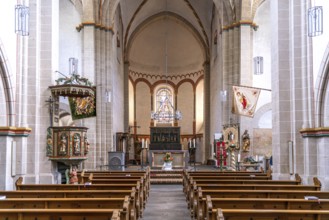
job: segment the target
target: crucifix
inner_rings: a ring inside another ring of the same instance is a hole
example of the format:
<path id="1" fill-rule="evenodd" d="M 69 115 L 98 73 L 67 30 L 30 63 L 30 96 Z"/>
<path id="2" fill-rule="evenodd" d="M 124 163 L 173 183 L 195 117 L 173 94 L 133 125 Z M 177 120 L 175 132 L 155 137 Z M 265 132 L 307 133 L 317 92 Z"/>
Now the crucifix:
<path id="1" fill-rule="evenodd" d="M 53 106 L 55 101 L 52 97 L 51 95 L 45 102 L 48 104 L 49 113 L 50 117 L 50 125 L 52 128 L 53 124 Z"/>

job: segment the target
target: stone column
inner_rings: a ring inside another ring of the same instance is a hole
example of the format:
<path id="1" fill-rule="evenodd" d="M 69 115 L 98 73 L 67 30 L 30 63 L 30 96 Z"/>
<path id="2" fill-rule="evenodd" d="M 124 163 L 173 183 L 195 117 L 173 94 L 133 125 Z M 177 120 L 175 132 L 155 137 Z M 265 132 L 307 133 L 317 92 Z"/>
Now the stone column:
<path id="1" fill-rule="evenodd" d="M 204 156 L 202 160 L 202 161 L 206 161 L 211 158 L 211 154 L 210 150 L 211 146 L 211 140 L 210 135 L 211 137 L 210 130 L 210 64 L 207 60 L 204 64 L 204 151 L 202 152 Z"/>
<path id="2" fill-rule="evenodd" d="M 129 89 L 129 61 L 125 61 L 124 64 L 124 98 L 125 102 L 124 105 L 126 106 L 123 108 L 128 110 L 126 111 L 124 111 L 124 121 L 125 131 L 128 131 L 129 123 Z"/>
<path id="3" fill-rule="evenodd" d="M 253 31 L 254 31 L 250 25 L 241 25 L 240 28 L 240 64 L 239 68 L 240 76 L 239 75 L 240 80 L 238 81 L 240 81 L 239 85 L 253 86 L 252 82 L 253 78 L 252 67 L 253 61 L 252 57 L 253 51 Z M 253 131 L 252 118 L 246 117 L 240 117 L 240 131 L 248 130 L 250 131 L 251 139 L 252 140 L 253 135 Z M 241 133 L 240 136 L 241 138 Z"/>
<path id="4" fill-rule="evenodd" d="M 273 135 L 272 139 L 273 151 L 273 166 L 274 176 L 285 177 L 291 177 L 289 171 L 289 163 L 288 141 L 293 141 L 294 145 L 294 157 L 293 172 L 302 175 L 306 175 L 305 181 L 312 185 L 311 176 L 317 174 L 317 155 L 316 146 L 313 141 L 304 141 L 298 131 L 303 127 L 312 126 L 313 122 L 312 117 L 313 111 L 311 105 L 313 101 L 310 92 L 313 88 L 311 69 L 308 62 L 310 42 L 307 38 L 305 17 L 307 9 L 306 4 L 307 0 L 301 1 L 271 1 L 272 19 L 272 77 Z"/>
<path id="5" fill-rule="evenodd" d="M 98 76 L 97 77 L 96 60 L 96 42 L 97 38 L 94 25 L 86 25 L 81 29 L 82 39 L 82 61 L 83 77 L 85 77 L 96 84 Z M 97 122 L 97 118 L 99 118 L 99 116 L 96 118 L 88 118 L 80 121 L 80 125 L 83 126 L 88 127 L 88 138 L 90 139 L 90 143 L 93 143 L 94 145 L 90 150 L 88 156 L 88 160 L 84 162 L 84 168 L 96 168 L 101 157 L 101 134 L 100 132 L 101 128 Z M 83 6 L 83 11 L 82 22 L 91 23 L 95 23 L 94 16 L 94 6 L 92 0 L 85 0 Z M 96 95 L 97 102 L 102 100 L 101 90 L 97 88 L 98 92 L 97 91 Z M 100 111 L 97 106 L 96 114 Z"/>

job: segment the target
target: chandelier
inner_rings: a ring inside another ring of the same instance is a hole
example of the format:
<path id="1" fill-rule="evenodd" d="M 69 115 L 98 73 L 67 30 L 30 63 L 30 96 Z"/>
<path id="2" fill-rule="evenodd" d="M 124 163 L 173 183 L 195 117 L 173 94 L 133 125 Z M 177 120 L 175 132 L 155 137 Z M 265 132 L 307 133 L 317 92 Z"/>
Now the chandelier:
<path id="1" fill-rule="evenodd" d="M 170 88 L 169 90 L 168 81 L 168 70 L 167 72 L 168 62 L 167 41 L 167 16 L 166 14 L 165 21 L 166 28 L 165 35 L 165 64 L 166 86 L 162 88 L 159 89 L 156 95 L 156 104 L 157 110 L 151 112 L 151 119 L 155 120 L 161 123 L 169 123 L 175 121 L 173 120 L 178 120 L 182 119 L 182 113 L 173 106 L 172 101 L 172 94 Z M 167 0 L 166 2 L 166 13 L 167 11 Z"/>

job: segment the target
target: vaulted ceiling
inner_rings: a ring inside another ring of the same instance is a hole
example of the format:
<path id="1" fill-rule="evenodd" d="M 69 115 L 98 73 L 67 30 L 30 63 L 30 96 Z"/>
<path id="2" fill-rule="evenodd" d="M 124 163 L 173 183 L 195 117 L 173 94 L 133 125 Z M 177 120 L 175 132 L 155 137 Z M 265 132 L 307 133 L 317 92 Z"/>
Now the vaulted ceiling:
<path id="1" fill-rule="evenodd" d="M 201 69 L 203 64 L 207 59 L 211 33 L 212 14 L 214 5 L 212 0 L 120 0 L 120 7 L 123 26 L 123 33 L 125 48 L 127 52 L 127 58 L 130 63 L 130 69 L 139 72 L 146 72 L 156 74 L 176 74 L 197 71 Z"/>

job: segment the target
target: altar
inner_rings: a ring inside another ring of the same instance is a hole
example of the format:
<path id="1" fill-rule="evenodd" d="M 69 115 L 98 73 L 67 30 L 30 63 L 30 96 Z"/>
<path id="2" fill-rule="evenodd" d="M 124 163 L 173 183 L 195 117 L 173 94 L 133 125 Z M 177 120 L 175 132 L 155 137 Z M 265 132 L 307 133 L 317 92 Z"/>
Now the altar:
<path id="1" fill-rule="evenodd" d="M 171 155 L 173 159 L 172 166 L 175 170 L 175 168 L 181 169 L 186 168 L 188 167 L 189 155 L 188 151 L 186 150 L 149 150 L 148 160 L 151 167 L 154 168 L 162 168 L 162 167 L 164 163 L 164 158 L 167 152 L 171 153 Z"/>

